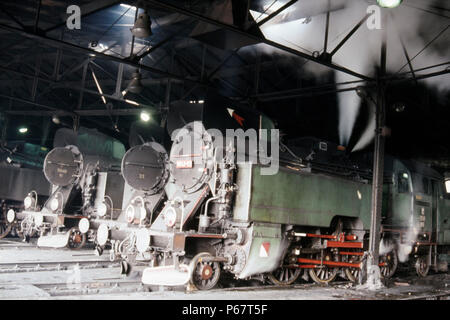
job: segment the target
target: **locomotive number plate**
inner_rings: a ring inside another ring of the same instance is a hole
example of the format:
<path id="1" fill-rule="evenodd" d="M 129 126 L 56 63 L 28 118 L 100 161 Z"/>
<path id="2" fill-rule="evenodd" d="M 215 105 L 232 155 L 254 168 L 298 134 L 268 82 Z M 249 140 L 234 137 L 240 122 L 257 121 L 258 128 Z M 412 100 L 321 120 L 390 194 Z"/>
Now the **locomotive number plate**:
<path id="1" fill-rule="evenodd" d="M 176 161 L 176 168 L 182 168 L 180 169 L 188 168 L 192 168 L 193 166 L 193 161 L 191 160 L 180 160 Z"/>

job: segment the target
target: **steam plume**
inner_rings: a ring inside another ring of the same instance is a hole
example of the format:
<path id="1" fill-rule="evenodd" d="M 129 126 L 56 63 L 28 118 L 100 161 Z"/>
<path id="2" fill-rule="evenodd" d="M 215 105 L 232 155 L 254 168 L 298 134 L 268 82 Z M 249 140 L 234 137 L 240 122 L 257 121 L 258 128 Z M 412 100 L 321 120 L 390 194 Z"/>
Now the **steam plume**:
<path id="1" fill-rule="evenodd" d="M 450 28 L 441 34 L 434 44 L 424 48 L 434 37 L 448 25 L 448 19 L 419 9 L 430 9 L 432 4 L 438 7 L 445 7 L 445 1 L 417 1 L 411 0 L 403 3 L 396 9 L 386 9 L 389 16 L 387 25 L 382 25 L 382 28 L 387 28 L 387 70 L 391 73 L 397 73 L 407 62 L 401 44 L 399 35 L 404 42 L 410 58 L 423 50 L 411 63 L 415 69 L 448 61 L 450 50 L 448 44 L 450 40 Z M 323 52 L 327 1 L 309 1 L 298 1 L 290 11 L 302 12 L 307 4 L 309 12 L 323 12 L 310 18 L 306 16 L 296 20 L 284 23 L 279 19 L 275 19 L 264 24 L 261 29 L 265 36 L 269 39 L 290 47 L 310 54 L 315 51 Z M 382 30 L 375 29 L 371 30 L 364 23 L 358 30 L 337 52 L 333 57 L 333 63 L 340 65 L 359 73 L 369 76 L 374 76 L 373 72 L 380 61 L 380 54 Z M 361 19 L 367 12 L 368 6 L 375 2 L 353 0 L 343 1 L 346 8 L 331 12 L 328 42 L 329 53 Z M 359 110 L 361 99 L 353 92 L 338 93 L 339 109 L 339 122 L 338 129 L 341 144 L 348 145 Z M 425 80 L 430 84 L 436 86 L 441 90 L 449 90 L 450 75 L 449 74 Z M 364 148 L 372 139 L 374 135 L 374 116 L 362 137 L 363 141 L 358 142 L 355 150 Z M 336 82 L 359 80 L 355 77 L 336 71 Z M 307 69 L 314 71 L 319 76 L 324 72 L 324 68 L 318 64 L 310 62 Z M 272 47 L 262 46 L 265 51 L 276 51 Z M 407 65 L 400 72 L 410 71 Z M 263 19 L 256 13 L 253 17 Z"/>

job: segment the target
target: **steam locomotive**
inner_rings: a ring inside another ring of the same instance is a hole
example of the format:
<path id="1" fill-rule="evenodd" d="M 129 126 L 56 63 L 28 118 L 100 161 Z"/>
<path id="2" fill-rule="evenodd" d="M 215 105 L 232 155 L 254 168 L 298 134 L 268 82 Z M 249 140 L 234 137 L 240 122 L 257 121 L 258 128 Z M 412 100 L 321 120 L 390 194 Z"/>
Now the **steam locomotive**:
<path id="1" fill-rule="evenodd" d="M 117 219 L 105 219 L 109 216 L 96 218 L 89 221 L 91 230 L 96 230 L 96 250 L 100 256 L 105 248 L 110 246 L 110 260 L 121 260 L 122 273 L 126 274 L 130 271 L 129 264 L 133 264 L 141 249 L 141 243 L 137 240 L 142 229 L 149 226 L 158 214 L 165 199 L 164 189 L 169 173 L 167 165 L 168 157 L 166 150 L 161 144 L 154 142 L 148 142 L 141 145 L 134 146 L 127 151 L 122 160 L 121 171 L 125 184 L 123 195 L 123 208 Z M 149 257 L 141 256 L 140 260 L 145 260 Z M 80 220 L 80 231 L 82 222 Z"/>
<path id="2" fill-rule="evenodd" d="M 278 284 L 292 284 L 302 273 L 317 283 L 329 283 L 339 274 L 353 281 L 358 281 L 368 246 L 368 232 L 370 225 L 371 184 L 368 179 L 371 170 L 356 166 L 324 164 L 318 156 L 315 164 L 286 146 L 278 173 L 270 175 L 262 174 L 266 166 L 258 162 L 239 162 L 236 148 L 217 142 L 204 126 L 205 122 L 194 122 L 184 126 L 174 137 L 169 160 L 170 178 L 165 188 L 167 200 L 161 212 L 148 228 L 142 228 L 137 237 L 140 252 L 151 256 L 151 266 L 143 271 L 142 282 L 149 285 L 183 285 L 189 283 L 200 290 L 212 289 L 219 281 L 222 271 L 232 274 L 237 279 L 253 278 Z M 403 255 L 412 261 L 418 275 L 425 276 L 431 266 L 436 270 L 446 270 L 450 243 L 449 232 L 450 201 L 441 175 L 427 167 L 387 157 L 386 163 L 380 267 L 383 276 L 391 277 L 398 266 L 398 258 Z M 328 154 L 329 143 L 321 142 L 318 149 Z"/>
<path id="3" fill-rule="evenodd" d="M 63 247 L 67 246 L 73 249 L 82 248 L 88 239 L 87 234 L 80 231 L 78 225 L 85 226 L 85 217 L 105 215 L 109 208 L 111 212 L 116 212 L 114 205 L 121 207 L 121 203 L 105 202 L 113 198 L 121 201 L 123 186 L 123 180 L 120 174 L 120 162 L 125 150 L 124 146 L 118 141 L 109 138 L 94 130 L 82 128 L 77 133 L 65 128 L 57 130 L 54 139 L 54 148 L 46 156 L 44 161 L 43 170 L 45 177 L 52 187 L 51 194 L 46 198 L 41 198 L 35 190 L 30 191 L 23 201 L 24 210 L 16 210 L 9 208 L 7 215 L 9 224 L 14 225 L 25 238 L 29 238 L 35 235 L 39 235 L 38 246 Z"/>

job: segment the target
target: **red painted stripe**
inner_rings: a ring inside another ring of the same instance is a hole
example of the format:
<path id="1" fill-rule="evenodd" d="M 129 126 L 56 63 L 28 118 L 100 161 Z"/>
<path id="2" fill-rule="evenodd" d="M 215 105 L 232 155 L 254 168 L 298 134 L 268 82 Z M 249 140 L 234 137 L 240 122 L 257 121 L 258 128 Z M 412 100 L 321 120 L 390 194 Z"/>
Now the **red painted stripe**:
<path id="1" fill-rule="evenodd" d="M 327 244 L 326 244 L 329 249 L 329 247 L 346 248 L 358 248 L 362 249 L 363 247 L 363 243 L 361 242 L 345 242 L 331 241 L 327 241 Z"/>
<path id="2" fill-rule="evenodd" d="M 299 263 L 314 264 L 320 265 L 321 264 L 332 267 L 352 267 L 359 268 L 361 267 L 361 263 L 350 263 L 346 262 L 330 261 L 323 261 L 312 259 L 298 258 L 297 260 Z"/>

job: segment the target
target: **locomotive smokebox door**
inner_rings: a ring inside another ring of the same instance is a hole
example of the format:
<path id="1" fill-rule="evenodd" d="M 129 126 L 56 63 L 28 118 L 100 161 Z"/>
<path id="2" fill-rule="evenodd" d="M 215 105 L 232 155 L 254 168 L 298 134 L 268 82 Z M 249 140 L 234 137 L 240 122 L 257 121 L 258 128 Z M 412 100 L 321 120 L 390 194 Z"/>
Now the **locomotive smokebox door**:
<path id="1" fill-rule="evenodd" d="M 60 186 L 66 186 L 75 182 L 80 176 L 82 168 L 82 157 L 76 146 L 68 146 L 63 148 L 58 146 L 48 153 L 44 161 L 44 165 L 43 169 L 45 176 L 53 185 Z"/>
<path id="2" fill-rule="evenodd" d="M 200 122 L 191 122 L 179 131 L 175 137 L 170 154 L 170 168 L 171 176 L 177 185 L 182 187 L 183 192 L 192 193 L 200 189 L 209 178 L 213 170 L 213 145 L 212 138 Z"/>
<path id="3" fill-rule="evenodd" d="M 169 173 L 167 167 L 168 156 L 164 148 L 160 145 L 156 143 L 147 143 L 147 144 L 136 146 L 127 151 L 122 161 L 122 171 L 125 181 L 134 189 L 147 192 L 154 194 L 160 191 L 164 186 Z"/>

